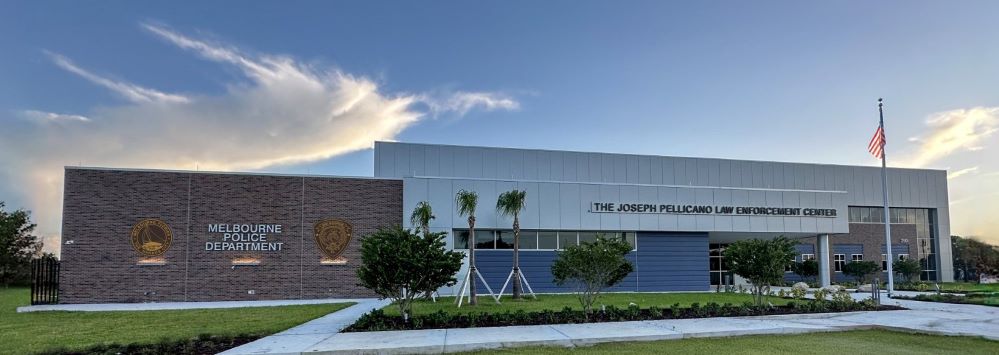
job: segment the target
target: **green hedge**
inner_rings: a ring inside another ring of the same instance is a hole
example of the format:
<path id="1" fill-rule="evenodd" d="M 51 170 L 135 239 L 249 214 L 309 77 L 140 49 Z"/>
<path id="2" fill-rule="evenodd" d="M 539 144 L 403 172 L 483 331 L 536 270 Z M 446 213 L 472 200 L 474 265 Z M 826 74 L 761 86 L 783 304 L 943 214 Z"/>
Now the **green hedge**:
<path id="1" fill-rule="evenodd" d="M 95 346 L 81 350 L 54 349 L 40 352 L 44 355 L 117 355 L 121 354 L 136 355 L 150 355 L 167 354 L 190 355 L 215 354 L 253 341 L 263 337 L 259 335 L 253 335 L 219 336 L 205 334 L 195 338 L 183 340 L 163 341 L 151 344 L 107 344 Z"/>
<path id="2" fill-rule="evenodd" d="M 678 303 L 668 308 L 655 307 L 643 308 L 634 305 L 626 308 L 607 306 L 590 314 L 567 307 L 559 311 L 548 310 L 533 312 L 519 310 L 515 312 L 452 314 L 442 310 L 431 314 L 414 316 L 408 323 L 402 317 L 386 315 L 382 310 L 375 310 L 364 315 L 343 332 L 426 329 L 467 328 L 502 326 L 560 324 L 695 318 L 814 313 L 858 311 L 893 310 L 905 308 L 893 306 L 877 306 L 870 302 L 800 301 L 789 303 L 785 306 L 755 306 L 748 302 L 741 305 L 709 303 L 705 305 L 695 303 L 688 307 L 681 307 Z"/>

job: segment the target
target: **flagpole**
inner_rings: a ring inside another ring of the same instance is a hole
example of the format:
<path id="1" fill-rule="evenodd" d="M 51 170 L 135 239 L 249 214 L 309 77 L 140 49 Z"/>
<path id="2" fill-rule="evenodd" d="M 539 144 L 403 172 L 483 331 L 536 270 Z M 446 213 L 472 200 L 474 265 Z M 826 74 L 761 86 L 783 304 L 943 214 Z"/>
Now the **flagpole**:
<path id="1" fill-rule="evenodd" d="M 886 243 L 886 259 L 888 278 L 888 288 L 887 286 L 888 297 L 891 298 L 894 290 L 893 273 L 893 258 L 891 238 L 890 218 L 890 214 L 888 192 L 888 184 L 886 164 L 886 155 L 884 147 L 886 144 L 882 142 L 881 156 L 882 160 L 882 174 L 883 190 L 885 237 Z M 878 104 L 881 134 L 885 136 L 884 127 L 883 108 L 882 98 L 878 98 Z"/>

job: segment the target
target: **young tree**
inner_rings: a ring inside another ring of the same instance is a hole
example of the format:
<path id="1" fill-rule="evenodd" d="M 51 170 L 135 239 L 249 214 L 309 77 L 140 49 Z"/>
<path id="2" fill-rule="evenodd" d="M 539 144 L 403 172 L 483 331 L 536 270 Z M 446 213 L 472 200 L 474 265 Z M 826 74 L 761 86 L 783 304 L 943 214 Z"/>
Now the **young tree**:
<path id="1" fill-rule="evenodd" d="M 771 240 L 750 239 L 737 241 L 728 246 L 724 252 L 724 257 L 731 271 L 736 274 L 748 280 L 752 285 L 751 289 L 756 306 L 762 306 L 771 286 L 782 283 L 786 266 L 790 264 L 796 252 L 794 246 L 796 242 L 782 236 Z"/>
<path id="2" fill-rule="evenodd" d="M 498 198 L 496 206 L 498 212 L 504 215 L 513 217 L 514 242 L 513 255 L 513 283 L 512 287 L 513 299 L 522 299 L 521 272 L 519 268 L 519 238 L 520 232 L 519 213 L 525 207 L 526 191 L 520 191 L 515 189 L 501 194 Z"/>
<path id="3" fill-rule="evenodd" d="M 897 260 L 893 262 L 893 271 L 897 274 L 903 278 L 904 282 L 912 282 L 913 280 L 917 280 L 922 269 L 918 261 L 913 259 L 905 259 L 903 260 Z"/>
<path id="4" fill-rule="evenodd" d="M 809 281 L 814 281 L 815 277 L 818 276 L 819 270 L 819 266 L 816 260 L 812 259 L 808 259 L 801 262 L 797 262 L 792 265 L 792 272 L 794 273 L 804 280 Z"/>
<path id="5" fill-rule="evenodd" d="M 411 213 L 410 221 L 414 229 L 421 231 L 425 234 L 429 234 L 429 222 L 435 218 L 431 207 L 428 201 L 420 201 Z"/>
<path id="6" fill-rule="evenodd" d="M 33 257 L 40 256 L 42 244 L 35 235 L 31 235 L 37 225 L 30 222 L 30 212 L 20 209 L 9 213 L 4 210 L 5 203 L 0 200 L 0 282 L 5 288 L 12 283 L 30 278 L 30 262 Z"/>
<path id="7" fill-rule="evenodd" d="M 421 236 L 409 229 L 396 226 L 381 229 L 361 239 L 361 258 L 362 264 L 357 271 L 360 285 L 373 291 L 382 297 L 392 299 L 399 308 L 402 315 L 407 321 L 411 315 L 412 302 L 420 293 L 430 293 L 441 287 L 452 286 L 457 282 L 455 275 L 460 269 L 463 257 L 462 253 L 447 250 L 444 239 L 446 233 L 429 233 Z"/>
<path id="8" fill-rule="evenodd" d="M 866 284 L 870 276 L 880 271 L 882 267 L 873 261 L 852 261 L 843 265 L 843 274 L 853 277 L 858 284 Z"/>
<path id="9" fill-rule="evenodd" d="M 551 271 L 554 277 L 554 282 L 558 285 L 572 284 L 575 288 L 577 296 L 586 314 L 590 314 L 592 310 L 592 306 L 603 290 L 619 283 L 630 273 L 634 270 L 633 264 L 624 257 L 632 250 L 631 245 L 622 239 L 609 239 L 599 234 L 595 242 L 585 242 L 577 246 L 570 246 L 559 252 L 557 258 L 551 267 Z"/>
<path id="10" fill-rule="evenodd" d="M 477 193 L 461 189 L 456 195 L 456 204 L 459 215 L 467 216 L 469 231 L 468 243 L 469 255 L 469 304 L 476 305 L 477 303 L 475 251 L 475 213 L 477 206 Z"/>

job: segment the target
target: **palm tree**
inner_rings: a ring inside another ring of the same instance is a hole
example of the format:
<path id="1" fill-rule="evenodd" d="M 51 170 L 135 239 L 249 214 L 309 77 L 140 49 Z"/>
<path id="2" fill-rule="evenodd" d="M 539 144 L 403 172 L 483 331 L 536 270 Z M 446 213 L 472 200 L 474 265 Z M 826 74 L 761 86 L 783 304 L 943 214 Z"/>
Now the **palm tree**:
<path id="1" fill-rule="evenodd" d="M 477 193 L 468 191 L 461 189 L 456 195 L 456 203 L 459 215 L 468 215 L 468 220 L 469 232 L 468 237 L 469 259 L 469 269 L 468 273 L 470 281 L 469 286 L 469 305 L 477 305 L 476 283 L 475 244 L 475 212 L 477 205 Z"/>
<path id="2" fill-rule="evenodd" d="M 519 216 L 520 211 L 525 207 L 525 203 L 526 191 L 520 191 L 516 189 L 502 193 L 499 197 L 496 206 L 498 212 L 503 215 L 513 217 L 514 240 L 513 265 L 513 286 L 512 290 L 514 299 L 521 299 L 521 276 L 519 266 L 519 235 L 520 231 Z"/>
<path id="3" fill-rule="evenodd" d="M 435 218 L 430 205 L 428 201 L 422 201 L 417 204 L 411 215 L 410 221 L 414 228 L 421 230 L 425 235 L 429 235 L 429 224 L 431 220 Z"/>
<path id="4" fill-rule="evenodd" d="M 410 221 L 413 226 L 419 230 L 422 230 L 424 238 L 429 238 L 430 234 L 429 229 L 429 222 L 435 218 L 430 205 L 428 201 L 420 201 L 414 209 L 411 215 Z M 424 295 L 424 299 L 431 299 L 433 293 L 429 292 Z"/>

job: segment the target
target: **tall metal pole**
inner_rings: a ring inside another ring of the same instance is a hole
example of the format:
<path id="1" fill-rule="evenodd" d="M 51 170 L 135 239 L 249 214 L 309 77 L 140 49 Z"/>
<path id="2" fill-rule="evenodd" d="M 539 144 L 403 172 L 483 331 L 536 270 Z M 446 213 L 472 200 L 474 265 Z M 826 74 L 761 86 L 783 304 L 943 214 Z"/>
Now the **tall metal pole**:
<path id="1" fill-rule="evenodd" d="M 893 258 L 891 237 L 890 216 L 888 188 L 888 182 L 886 164 L 885 142 L 882 142 L 882 148 L 881 153 L 882 157 L 882 173 L 883 191 L 884 213 L 885 236 L 886 244 L 886 259 L 888 278 L 888 288 L 887 286 L 888 297 L 891 298 L 894 290 L 893 275 Z M 883 108 L 882 98 L 878 98 L 878 103 L 881 134 L 885 135 L 884 127 Z"/>

